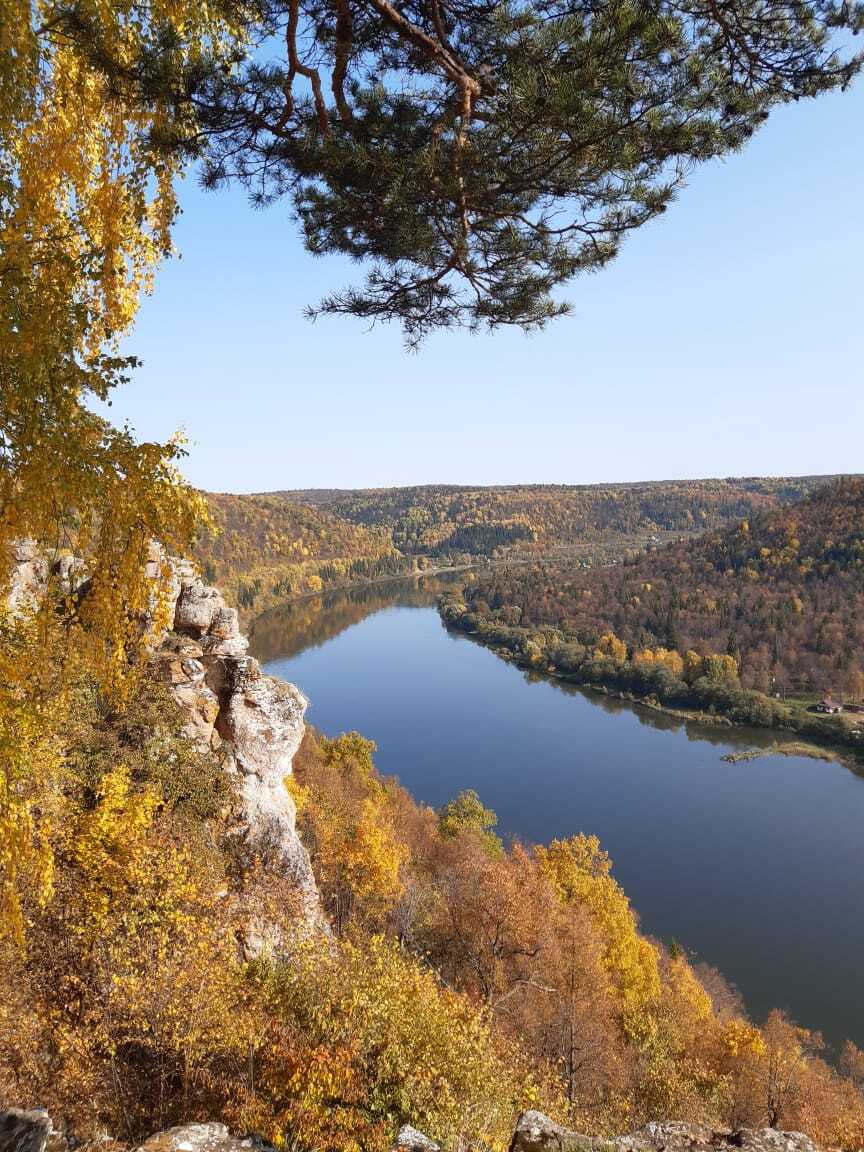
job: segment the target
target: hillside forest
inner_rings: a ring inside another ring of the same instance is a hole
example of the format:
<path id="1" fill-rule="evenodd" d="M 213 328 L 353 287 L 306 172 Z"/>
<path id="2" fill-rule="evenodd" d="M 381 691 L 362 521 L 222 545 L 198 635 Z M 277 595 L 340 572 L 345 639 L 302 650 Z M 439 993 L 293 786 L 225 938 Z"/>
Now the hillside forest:
<path id="1" fill-rule="evenodd" d="M 529 486 L 473 488 L 446 486 L 350 491 L 313 490 L 255 495 L 205 494 L 212 524 L 200 537 L 195 551 L 207 578 L 218 583 L 248 618 L 296 596 L 392 576 L 494 560 L 557 557 L 577 565 L 606 564 L 657 544 L 721 527 L 801 498 L 819 485 L 819 477 L 657 482 L 625 485 L 575 486 Z"/>
<path id="2" fill-rule="evenodd" d="M 547 668 L 583 683 L 604 685 L 667 704 L 716 711 L 746 722 L 789 727 L 813 735 L 840 739 L 855 747 L 860 737 L 858 716 L 819 717 L 805 710 L 827 695 L 854 708 L 864 700 L 864 527 L 864 483 L 858 479 L 829 482 L 800 502 L 756 513 L 735 526 L 665 546 L 606 567 L 583 571 L 559 562 L 504 567 L 483 573 L 463 591 L 442 598 L 444 619 L 532 666 Z"/>
<path id="3" fill-rule="evenodd" d="M 21 890 L 27 947 L 5 937 L 0 948 L 0 1102 L 41 1103 L 65 1130 L 84 1142 L 112 1133 L 112 1147 L 128 1146 L 155 1130 L 191 1118 L 217 1118 L 290 1149 L 385 1152 L 400 1124 L 409 1121 L 445 1144 L 504 1152 L 518 1111 L 533 1105 L 581 1130 L 612 1134 L 664 1115 L 732 1127 L 766 1124 L 805 1131 L 828 1146 L 856 1150 L 864 1137 L 864 1055 L 853 1045 L 828 1053 L 817 1036 L 774 1011 L 761 1027 L 748 1020 L 738 996 L 719 974 L 644 936 L 599 842 L 582 834 L 533 848 L 497 838 L 495 815 L 468 791 L 434 812 L 374 770 L 374 746 L 355 732 L 327 740 L 308 730 L 289 781 L 332 936 L 310 936 L 286 881 L 271 869 L 265 843 L 251 844 L 235 832 L 238 780 L 225 772 L 218 752 L 190 742 L 160 678 L 149 669 L 123 712 L 107 712 L 85 680 L 77 685 L 75 723 L 68 729 L 62 783 L 39 827 L 53 868 L 50 897 L 33 880 Z M 253 909 L 294 943 L 280 956 L 246 957 L 236 944 Z"/>
<path id="4" fill-rule="evenodd" d="M 230 600 L 247 616 L 292 598 L 334 587 L 412 573 L 417 566 L 412 558 L 403 555 L 395 548 L 387 531 L 352 522 L 327 512 L 289 501 L 277 495 L 244 496 L 207 493 L 208 522 L 199 535 L 195 552 L 207 580 L 218 583 Z"/>

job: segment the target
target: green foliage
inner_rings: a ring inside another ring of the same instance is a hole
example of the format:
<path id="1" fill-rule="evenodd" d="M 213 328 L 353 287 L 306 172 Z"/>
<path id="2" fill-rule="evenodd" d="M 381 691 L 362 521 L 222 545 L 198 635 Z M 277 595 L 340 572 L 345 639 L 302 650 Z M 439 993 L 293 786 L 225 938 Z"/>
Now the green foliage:
<path id="1" fill-rule="evenodd" d="M 628 234 L 668 209 L 693 167 L 741 147 L 778 105 L 846 86 L 861 67 L 860 56 L 840 51 L 839 33 L 864 26 L 861 4 L 767 0 L 756 8 L 742 0 L 713 5 L 621 1 L 600 5 L 559 0 L 514 4 L 416 3 L 405 9 L 388 3 L 271 4 L 252 41 L 265 44 L 267 31 L 287 25 L 287 40 L 233 72 L 204 73 L 194 99 L 208 140 L 207 181 L 215 186 L 235 177 L 247 186 L 256 204 L 291 196 L 309 249 L 315 253 L 339 253 L 373 264 L 364 285 L 326 297 L 319 310 L 375 320 L 400 320 L 412 344 L 434 329 L 459 324 L 474 328 L 513 324 L 534 329 L 568 310 L 557 291 L 563 283 L 614 260 Z"/>
<path id="2" fill-rule="evenodd" d="M 438 814 L 438 828 L 442 837 L 451 838 L 464 831 L 472 832 L 480 836 L 492 852 L 500 852 L 502 847 L 499 839 L 493 830 L 498 821 L 495 812 L 484 807 L 478 794 L 473 790 L 466 790 L 459 793 L 457 797 L 442 807 Z"/>
<path id="3" fill-rule="evenodd" d="M 568 310 L 556 291 L 575 276 L 602 268 L 615 258 L 628 234 L 667 210 L 695 166 L 741 147 L 777 106 L 848 86 L 862 65 L 842 35 L 864 27 L 862 4 L 822 0 L 764 0 L 756 11 L 744 0 L 715 5 L 625 0 L 603 5 L 554 0 L 515 4 L 418 3 L 404 10 L 384 0 L 363 6 L 341 0 L 328 8 L 313 0 L 277 0 L 263 7 L 243 3 L 230 9 L 240 35 L 189 39 L 206 15 L 178 19 L 175 9 L 158 7 L 127 21 L 139 35 L 119 40 L 102 10 L 41 7 L 38 21 L 101 73 L 103 85 L 138 109 L 150 150 L 167 165 L 201 156 L 208 186 L 238 179 L 258 205 L 290 196 L 308 248 L 315 253 L 338 253 L 372 264 L 364 286 L 326 297 L 319 310 L 401 322 L 412 344 L 437 327 L 538 327 Z M 37 44 L 25 40 L 10 56 L 15 80 Z M 21 20 L 21 4 L 5 0 L 10 26 Z"/>

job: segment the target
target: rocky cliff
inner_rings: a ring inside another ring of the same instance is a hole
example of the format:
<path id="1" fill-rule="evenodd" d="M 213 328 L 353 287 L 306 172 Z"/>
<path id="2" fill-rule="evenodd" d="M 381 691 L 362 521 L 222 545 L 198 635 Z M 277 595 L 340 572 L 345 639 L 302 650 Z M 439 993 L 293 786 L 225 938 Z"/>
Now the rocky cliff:
<path id="1" fill-rule="evenodd" d="M 295 805 L 285 783 L 304 732 L 305 696 L 294 686 L 263 675 L 257 660 L 247 655 L 248 639 L 240 632 L 237 610 L 228 606 L 218 590 L 203 583 L 191 563 L 169 559 L 172 574 L 168 618 L 171 624 L 154 656 L 175 700 L 188 716 L 186 727 L 189 737 L 222 751 L 226 770 L 240 777 L 239 788 L 247 834 L 252 842 L 265 843 L 278 868 L 294 882 L 308 923 L 322 921 L 309 857 L 295 829 Z M 253 930 L 246 943 L 253 953 L 262 946 L 266 934 Z M 154 578 L 165 558 L 155 546 L 149 560 Z"/>
<path id="2" fill-rule="evenodd" d="M 220 752 L 226 771 L 237 777 L 244 826 L 240 830 L 253 848 L 266 845 L 268 860 L 295 886 L 302 915 L 309 926 L 324 927 L 309 857 L 296 832 L 294 802 L 285 784 L 304 733 L 304 715 L 308 702 L 296 687 L 263 675 L 257 660 L 247 655 L 248 640 L 240 631 L 237 610 L 228 606 L 218 589 L 204 584 L 191 562 L 170 557 L 154 542 L 147 563 L 147 575 L 154 581 L 150 615 L 141 627 L 151 632 L 150 655 L 185 717 L 185 729 L 189 738 Z M 73 580 L 78 593 L 87 595 L 84 565 L 68 556 L 52 563 L 32 541 L 24 540 L 15 547 L 7 603 L 13 614 L 27 612 L 45 592 L 51 579 L 61 595 L 71 591 Z M 273 938 L 265 923 L 250 924 L 246 939 L 246 951 L 253 956 Z M 152 636 L 155 618 L 166 621 L 168 626 Z"/>

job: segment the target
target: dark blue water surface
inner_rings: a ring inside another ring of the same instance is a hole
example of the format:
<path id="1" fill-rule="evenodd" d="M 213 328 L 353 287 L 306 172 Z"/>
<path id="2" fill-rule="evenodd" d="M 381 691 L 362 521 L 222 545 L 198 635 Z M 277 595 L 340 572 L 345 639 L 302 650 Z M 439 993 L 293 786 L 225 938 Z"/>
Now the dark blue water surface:
<path id="1" fill-rule="evenodd" d="M 596 834 L 613 858 L 616 874 L 641 916 L 643 929 L 668 941 L 675 939 L 697 958 L 716 966 L 739 988 L 753 1017 L 762 1018 L 772 1006 L 787 1008 L 800 1024 L 821 1030 L 834 1047 L 847 1036 L 864 1046 L 864 780 L 838 764 L 775 755 L 731 765 L 720 758 L 729 751 L 769 741 L 765 732 L 679 726 L 664 716 L 532 678 L 480 646 L 446 632 L 432 604 L 437 589 L 396 584 L 365 603 L 355 593 L 272 613 L 253 629 L 253 643 L 271 673 L 296 683 L 311 700 L 307 720 L 328 734 L 355 729 L 377 742 L 379 770 L 397 776 L 416 798 L 437 807 L 464 788 L 474 788 L 499 817 L 499 830 L 535 843 L 581 831 Z"/>

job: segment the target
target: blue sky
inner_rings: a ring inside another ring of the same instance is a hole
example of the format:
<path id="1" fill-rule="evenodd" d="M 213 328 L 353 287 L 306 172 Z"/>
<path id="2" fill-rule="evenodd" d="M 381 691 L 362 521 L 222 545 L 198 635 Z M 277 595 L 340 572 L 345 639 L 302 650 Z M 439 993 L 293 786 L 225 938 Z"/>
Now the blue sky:
<path id="1" fill-rule="evenodd" d="M 590 482 L 687 477 L 864 471 L 864 289 L 864 86 L 779 111 L 742 153 L 702 168 L 665 217 L 632 236 L 615 266 L 571 285 L 574 314 L 541 333 L 437 334 L 417 354 L 407 353 L 397 326 L 368 330 L 352 318 L 303 319 L 303 307 L 357 274 L 343 260 L 310 258 L 303 250 L 285 204 L 254 212 L 239 192 L 203 193 L 190 178 L 182 189 L 183 214 L 176 235 L 182 257 L 163 268 L 127 347 L 145 361 L 132 383 L 117 393 L 109 415 L 118 423 L 128 419 L 142 438 L 164 438 L 181 426 L 192 442 L 184 470 L 191 482 L 211 490 L 243 492 L 299 487 L 340 487 L 432 483 Z"/>

